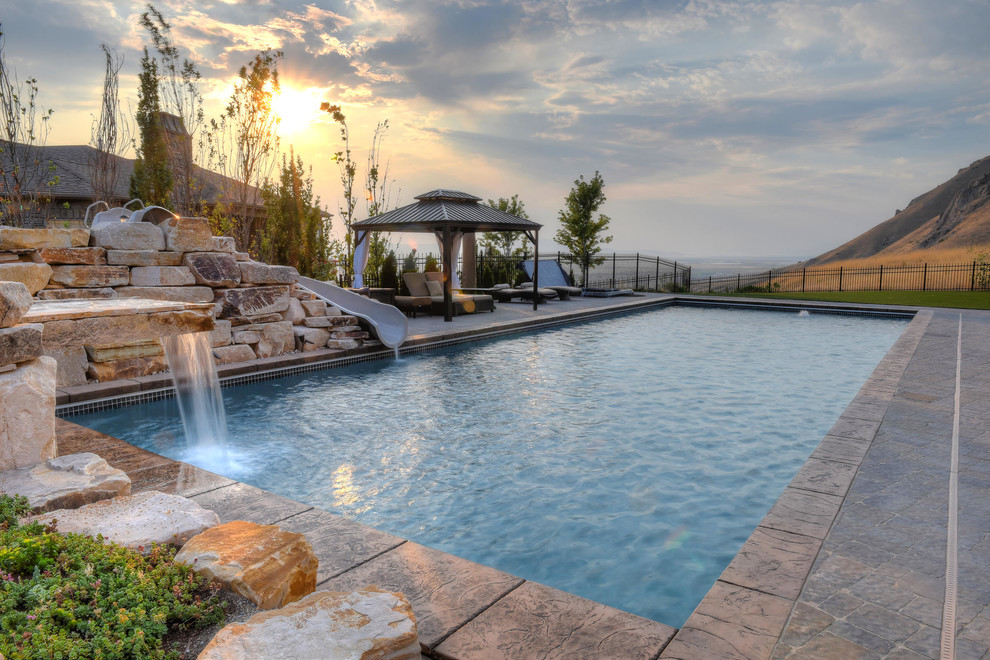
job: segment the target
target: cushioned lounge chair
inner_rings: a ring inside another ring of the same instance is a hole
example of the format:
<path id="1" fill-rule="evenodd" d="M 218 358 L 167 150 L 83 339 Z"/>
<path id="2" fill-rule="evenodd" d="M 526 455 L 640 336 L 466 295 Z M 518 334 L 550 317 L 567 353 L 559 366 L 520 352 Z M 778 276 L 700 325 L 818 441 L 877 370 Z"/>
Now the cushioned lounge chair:
<path id="1" fill-rule="evenodd" d="M 568 300 L 572 296 L 582 296 L 582 288 L 571 286 L 567 275 L 557 260 L 539 260 L 539 288 L 544 289 L 553 289 L 560 300 Z M 532 278 L 534 270 L 534 260 L 525 260 L 521 264 L 525 272 Z"/>
<path id="2" fill-rule="evenodd" d="M 403 273 L 403 278 L 411 295 L 415 297 L 428 297 L 431 301 L 431 314 L 444 314 L 444 299 L 442 285 L 442 273 Z M 492 297 L 487 295 L 467 295 L 453 292 L 454 315 L 471 313 L 482 311 L 494 311 L 494 303 Z"/>

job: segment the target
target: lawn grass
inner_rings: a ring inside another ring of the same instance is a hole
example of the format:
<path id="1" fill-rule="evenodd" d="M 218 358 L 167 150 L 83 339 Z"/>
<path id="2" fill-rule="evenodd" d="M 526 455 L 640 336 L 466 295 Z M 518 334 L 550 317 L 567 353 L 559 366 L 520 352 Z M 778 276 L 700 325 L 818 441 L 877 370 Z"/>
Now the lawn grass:
<path id="1" fill-rule="evenodd" d="M 883 291 L 879 292 L 859 291 L 847 292 L 781 293 L 736 293 L 714 294 L 719 296 L 820 301 L 877 304 L 974 309 L 990 309 L 990 292 L 950 291 Z"/>

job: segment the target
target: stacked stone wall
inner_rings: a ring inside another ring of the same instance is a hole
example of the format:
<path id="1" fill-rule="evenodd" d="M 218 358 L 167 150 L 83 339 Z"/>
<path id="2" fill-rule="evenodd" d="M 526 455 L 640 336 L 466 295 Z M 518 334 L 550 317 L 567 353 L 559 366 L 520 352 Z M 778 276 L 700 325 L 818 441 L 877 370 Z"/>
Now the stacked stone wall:
<path id="1" fill-rule="evenodd" d="M 0 227 L 0 281 L 21 282 L 36 300 L 139 298 L 189 303 L 212 303 L 216 325 L 210 336 L 216 363 L 225 364 L 319 349 L 353 350 L 369 339 L 355 317 L 345 315 L 297 286 L 298 274 L 293 267 L 270 265 L 253 261 L 247 253 L 236 252 L 233 238 L 213 236 L 205 218 L 169 218 L 157 224 L 143 222 L 102 225 L 94 229 L 28 229 Z M 58 361 L 58 386 L 70 386 L 154 374 L 168 369 L 160 342 L 156 338 L 147 341 L 61 347 L 45 346 L 43 353 Z"/>

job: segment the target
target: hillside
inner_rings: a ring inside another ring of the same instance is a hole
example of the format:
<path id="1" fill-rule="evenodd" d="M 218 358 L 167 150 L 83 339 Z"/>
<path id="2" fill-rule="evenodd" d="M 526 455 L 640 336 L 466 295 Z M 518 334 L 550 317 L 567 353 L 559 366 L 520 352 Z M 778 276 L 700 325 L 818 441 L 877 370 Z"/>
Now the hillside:
<path id="1" fill-rule="evenodd" d="M 841 246 L 804 262 L 807 266 L 876 256 L 895 255 L 927 249 L 967 248 L 990 244 L 990 157 L 986 157 L 959 171 L 953 178 L 911 201 L 904 210 Z"/>

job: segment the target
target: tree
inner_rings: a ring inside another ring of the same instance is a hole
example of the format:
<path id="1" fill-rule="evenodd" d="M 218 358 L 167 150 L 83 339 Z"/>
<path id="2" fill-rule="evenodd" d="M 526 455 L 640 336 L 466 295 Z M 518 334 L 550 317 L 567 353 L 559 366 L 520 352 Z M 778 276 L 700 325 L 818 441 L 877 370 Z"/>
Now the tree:
<path id="1" fill-rule="evenodd" d="M 58 182 L 54 164 L 43 157 L 43 151 L 50 129 L 50 119 L 54 110 L 37 107 L 38 82 L 33 78 L 26 80 L 22 85 L 8 69 L 4 55 L 4 42 L 2 28 L 0 24 L 0 212 L 0 221 L 15 226 L 26 226 L 34 219 L 45 220 L 51 211 L 51 197 Z"/>
<path id="2" fill-rule="evenodd" d="M 120 109 L 119 98 L 119 72 L 123 64 L 123 58 L 119 56 L 106 44 L 100 44 L 105 57 L 105 76 L 100 115 L 93 123 L 90 143 L 96 150 L 90 160 L 90 174 L 94 201 L 104 200 L 112 207 L 123 201 L 119 199 L 116 190 L 120 178 L 119 163 L 127 148 L 130 135 L 129 127 Z"/>
<path id="3" fill-rule="evenodd" d="M 159 92 L 159 76 L 157 63 L 145 47 L 139 75 L 139 87 L 136 120 L 140 144 L 136 146 L 136 157 L 129 187 L 131 196 L 142 200 L 147 205 L 171 206 L 170 200 L 173 183 L 172 171 L 169 165 L 168 150 L 163 128 L 160 118 L 161 108 Z"/>
<path id="4" fill-rule="evenodd" d="M 330 237 L 330 216 L 321 209 L 319 197 L 315 196 L 313 189 L 312 170 L 305 168 L 301 159 L 290 150 L 289 157 L 283 155 L 278 183 L 266 181 L 262 188 L 267 214 L 267 220 L 261 232 L 257 252 L 264 262 L 293 266 L 303 275 L 322 280 L 329 279 L 332 268 L 330 257 L 333 247 Z"/>
<path id="5" fill-rule="evenodd" d="M 610 218 L 600 212 L 595 219 L 594 214 L 606 200 L 603 179 L 597 170 L 594 177 L 589 181 L 585 181 L 583 174 L 574 182 L 574 186 L 565 199 L 566 208 L 558 213 L 561 226 L 554 237 L 556 242 L 573 254 L 582 267 L 584 284 L 588 282 L 588 272 L 591 266 L 601 264 L 605 259 L 596 257 L 601 251 L 603 245 L 612 242 L 613 236 L 603 234 L 609 228 Z"/>
<path id="6" fill-rule="evenodd" d="M 493 232 L 491 233 L 483 233 L 479 243 L 485 251 L 498 256 L 508 257 L 521 256 L 522 246 L 517 247 L 516 243 L 523 236 L 523 232 Z M 491 199 L 486 201 L 489 206 L 518 217 L 528 219 L 529 217 L 524 209 L 524 203 L 519 200 L 517 193 L 509 199 L 500 197 L 497 202 Z"/>
<path id="7" fill-rule="evenodd" d="M 166 147 L 167 162 L 173 179 L 170 197 L 172 210 L 180 215 L 196 214 L 200 209 L 199 184 L 196 180 L 192 149 L 193 139 L 203 124 L 204 118 L 202 99 L 198 86 L 201 74 L 195 64 L 187 59 L 181 59 L 172 37 L 170 25 L 159 10 L 149 3 L 146 11 L 140 16 L 140 24 L 150 35 L 157 55 L 153 59 L 145 47 L 145 57 L 154 61 L 155 81 L 158 88 L 159 110 L 177 117 L 179 123 L 170 127 L 173 139 L 163 131 Z M 158 116 L 157 120 L 162 121 L 164 117 Z"/>
<path id="8" fill-rule="evenodd" d="M 279 91 L 278 63 L 284 54 L 280 51 L 265 50 L 256 55 L 250 64 L 241 68 L 228 104 L 220 118 L 211 120 L 206 140 L 209 166 L 224 176 L 226 184 L 221 194 L 228 212 L 232 214 L 225 224 L 243 252 L 251 249 L 252 236 L 257 207 L 261 202 L 261 186 L 269 177 L 277 164 L 280 142 L 276 132 L 279 120 L 273 109 L 273 100 Z"/>
<path id="9" fill-rule="evenodd" d="M 354 213 L 357 203 L 354 188 L 354 182 L 356 177 L 357 165 L 352 157 L 349 142 L 349 130 L 340 107 L 323 101 L 320 107 L 321 111 L 327 112 L 340 127 L 340 132 L 343 148 L 333 154 L 332 159 L 338 166 L 343 196 L 343 203 L 338 203 L 338 213 L 344 225 L 343 243 L 340 258 L 340 267 L 342 271 L 342 284 L 349 283 L 353 269 L 354 238 L 351 232 L 351 226 L 354 221 Z"/>

